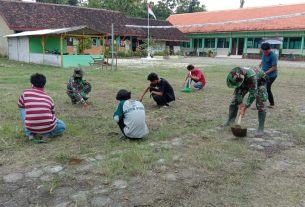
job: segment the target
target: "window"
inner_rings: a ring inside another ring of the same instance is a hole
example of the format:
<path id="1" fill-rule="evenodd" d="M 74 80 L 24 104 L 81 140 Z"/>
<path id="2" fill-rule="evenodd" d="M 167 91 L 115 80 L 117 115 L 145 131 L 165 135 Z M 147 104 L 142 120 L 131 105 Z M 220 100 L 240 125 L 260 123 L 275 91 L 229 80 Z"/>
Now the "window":
<path id="1" fill-rule="evenodd" d="M 253 38 L 248 38 L 247 43 L 247 48 L 253 48 Z"/>
<path id="2" fill-rule="evenodd" d="M 283 49 L 288 49 L 289 38 L 285 37 L 283 43 Z"/>
<path id="3" fill-rule="evenodd" d="M 260 48 L 260 45 L 262 41 L 262 38 L 254 38 L 253 48 Z"/>
<path id="4" fill-rule="evenodd" d="M 67 41 L 67 46 L 73 46 L 73 39 L 74 38 L 70 37 L 66 39 Z"/>
<path id="5" fill-rule="evenodd" d="M 229 38 L 218 38 L 217 44 L 217 48 L 229 48 L 229 44 L 230 40 Z"/>
<path id="6" fill-rule="evenodd" d="M 285 37 L 283 43 L 283 49 L 301 49 L 301 45 L 302 39 L 301 37 Z"/>
<path id="7" fill-rule="evenodd" d="M 203 47 L 208 48 L 215 48 L 215 38 L 206 38 L 205 41 L 205 46 Z"/>
<path id="8" fill-rule="evenodd" d="M 291 37 L 289 41 L 289 49 L 301 49 L 301 38 L 299 37 Z"/>
<path id="9" fill-rule="evenodd" d="M 97 46 L 97 38 L 91 38 L 92 40 L 92 46 Z"/>

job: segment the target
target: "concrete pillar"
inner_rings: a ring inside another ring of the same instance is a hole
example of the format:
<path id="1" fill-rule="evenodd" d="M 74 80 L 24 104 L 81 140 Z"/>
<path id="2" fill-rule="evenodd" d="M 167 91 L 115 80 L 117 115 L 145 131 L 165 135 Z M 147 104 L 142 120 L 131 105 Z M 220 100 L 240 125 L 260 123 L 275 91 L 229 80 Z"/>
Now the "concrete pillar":
<path id="1" fill-rule="evenodd" d="M 232 37 L 230 37 L 229 46 L 229 53 L 232 54 Z"/>
<path id="2" fill-rule="evenodd" d="M 248 37 L 245 37 L 244 40 L 244 44 L 243 53 L 246 54 L 247 54 L 247 47 L 248 41 Z"/>
<path id="3" fill-rule="evenodd" d="M 304 36 L 302 36 L 301 45 L 301 53 L 303 56 L 304 52 Z"/>

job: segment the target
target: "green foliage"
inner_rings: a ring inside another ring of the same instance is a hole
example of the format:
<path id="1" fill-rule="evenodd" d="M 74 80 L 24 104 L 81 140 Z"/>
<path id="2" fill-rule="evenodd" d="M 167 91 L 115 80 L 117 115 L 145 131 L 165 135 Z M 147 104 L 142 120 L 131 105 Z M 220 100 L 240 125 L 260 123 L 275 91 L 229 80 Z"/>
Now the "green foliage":
<path id="1" fill-rule="evenodd" d="M 86 49 L 90 49 L 92 46 L 92 39 L 88 37 L 84 37 L 86 38 L 81 38 L 78 45 L 77 44 L 77 48 L 78 54 L 83 54 L 84 50 Z"/>
<path id="2" fill-rule="evenodd" d="M 206 11 L 205 7 L 204 5 L 200 5 L 200 1 L 198 0 L 181 0 L 180 3 L 181 4 L 177 7 L 176 12 L 177 14 L 184 13 L 190 13 Z"/>
<path id="3" fill-rule="evenodd" d="M 157 18 L 157 19 L 162 20 L 166 20 L 172 13 L 173 15 L 173 11 L 169 8 L 171 7 L 167 6 L 164 2 L 159 1 L 154 7 L 153 9 L 154 13 Z"/>
<path id="4" fill-rule="evenodd" d="M 44 189 L 50 193 L 51 194 L 53 194 L 54 190 L 59 187 L 60 187 L 61 183 L 62 183 L 62 179 L 58 176 L 55 177 L 51 180 L 53 181 L 47 182 L 46 181 L 43 185 Z"/>

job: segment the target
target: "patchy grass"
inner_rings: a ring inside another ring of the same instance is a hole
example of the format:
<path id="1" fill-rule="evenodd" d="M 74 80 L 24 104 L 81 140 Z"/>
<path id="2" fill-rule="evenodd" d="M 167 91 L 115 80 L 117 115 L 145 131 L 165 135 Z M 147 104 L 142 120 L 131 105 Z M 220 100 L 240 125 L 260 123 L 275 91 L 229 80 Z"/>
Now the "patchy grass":
<path id="1" fill-rule="evenodd" d="M 249 201 L 249 194 L 254 192 L 248 188 L 260 189 L 256 183 L 257 172 L 264 168 L 266 159 L 263 153 L 250 150 L 247 143 L 243 140 L 233 140 L 230 131 L 213 131 L 215 127 L 223 123 L 227 117 L 228 107 L 233 91 L 227 88 L 224 81 L 227 73 L 231 66 L 214 65 L 203 68 L 207 79 L 207 85 L 204 90 L 191 93 L 183 93 L 179 91 L 186 73 L 185 69 L 170 63 L 162 64 L 157 67 L 152 65 L 142 65 L 121 67 L 116 71 L 104 71 L 91 68 L 85 68 L 85 78 L 92 83 L 93 89 L 91 96 L 92 107 L 85 111 L 78 106 L 72 106 L 66 92 L 66 83 L 73 70 L 56 68 L 45 66 L 19 63 L 0 58 L 0 88 L 2 95 L 0 106 L 0 163 L 7 168 L 16 169 L 30 165 L 53 163 L 66 164 L 71 157 L 85 159 L 101 155 L 106 158 L 94 166 L 94 173 L 113 179 L 120 177 L 130 178 L 136 176 L 145 176 L 152 171 L 160 171 L 160 166 L 165 165 L 168 171 L 179 171 L 183 169 L 197 169 L 205 172 L 203 176 L 212 174 L 215 179 L 212 184 L 208 186 L 210 199 L 214 201 L 221 197 L 214 205 L 238 206 L 247 205 Z M 112 117 L 117 105 L 115 97 L 118 90 L 124 88 L 132 91 L 132 98 L 137 99 L 148 84 L 146 77 L 152 71 L 167 79 L 174 87 L 177 100 L 168 108 L 158 109 L 150 98 L 146 96 L 143 102 L 146 108 L 147 118 L 150 133 L 147 139 L 138 142 L 130 141 L 120 141 L 114 132 L 120 132 Z M 43 73 L 47 78 L 46 90 L 54 99 L 56 106 L 56 116 L 66 122 L 67 130 L 63 136 L 56 138 L 49 143 L 40 145 L 28 141 L 24 135 L 16 103 L 23 89 L 30 87 L 29 79 L 31 74 L 37 72 Z M 277 108 L 269 112 L 267 116 L 266 127 L 274 129 L 293 135 L 302 146 L 305 142 L 305 110 L 303 84 L 304 85 L 305 70 L 294 68 L 280 68 L 280 78 L 274 82 L 273 89 Z M 255 111 L 249 110 L 243 124 L 249 127 L 257 127 L 257 115 Z M 184 145 L 174 148 L 162 148 L 163 142 L 177 139 L 181 139 Z M 298 204 L 297 200 L 300 196 L 296 191 L 300 190 L 300 186 L 289 186 L 290 198 L 294 204 Z M 59 183 L 56 179 L 49 189 L 55 189 Z M 268 184 L 266 180 L 260 179 L 261 184 Z M 172 189 L 171 196 L 175 196 L 176 189 Z M 267 197 L 268 201 L 272 202 L 272 197 Z M 197 202 L 193 196 L 193 204 Z"/>

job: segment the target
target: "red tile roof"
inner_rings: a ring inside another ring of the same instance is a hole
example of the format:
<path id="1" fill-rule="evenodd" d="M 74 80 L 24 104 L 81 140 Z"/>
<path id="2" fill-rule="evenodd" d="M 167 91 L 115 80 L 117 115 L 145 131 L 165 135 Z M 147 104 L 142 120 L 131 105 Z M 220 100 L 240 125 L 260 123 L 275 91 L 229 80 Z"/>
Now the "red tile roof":
<path id="1" fill-rule="evenodd" d="M 111 34 L 111 23 L 114 23 L 114 32 L 120 35 L 128 35 L 144 37 L 147 36 L 147 29 L 137 28 L 128 28 L 124 25 L 132 24 L 143 25 L 147 25 L 147 19 L 129 18 L 125 16 L 120 12 L 102 9 L 97 9 L 71 6 L 54 4 L 38 3 L 14 1 L 0 0 L 0 16 L 2 16 L 11 30 L 27 31 L 32 30 L 50 29 L 80 26 L 86 26 L 102 33 Z M 187 36 L 175 28 L 164 29 L 160 28 L 161 29 L 151 29 L 151 36 L 155 39 L 165 41 L 188 41 Z M 169 22 L 162 20 L 150 20 L 150 25 L 167 26 L 172 26 Z"/>
<path id="2" fill-rule="evenodd" d="M 247 8 L 241 9 L 206 12 L 191 13 L 183 14 L 172 15 L 167 19 L 171 24 L 176 25 L 185 25 L 198 24 L 213 23 L 230 21 L 239 20 L 243 20 L 259 18 L 264 18 L 273 16 L 277 16 L 286 15 L 305 12 L 305 4 L 295 4 L 293 5 L 283 5 L 264 7 Z M 228 32 L 251 31 L 276 31 L 299 30 L 305 30 L 305 15 L 301 16 L 282 19 L 265 20 L 254 22 L 231 24 L 217 25 L 201 27 L 179 28 L 184 33 L 215 33 Z"/>

